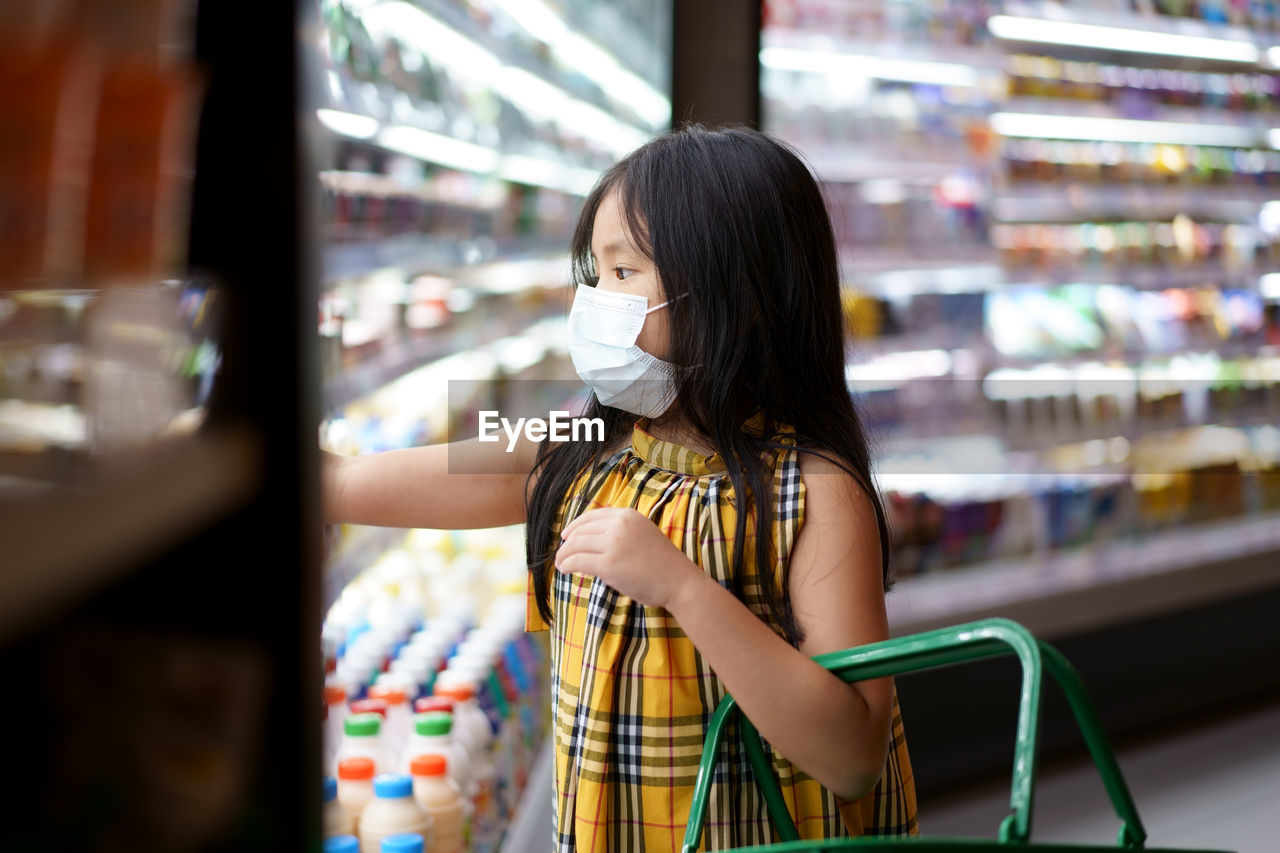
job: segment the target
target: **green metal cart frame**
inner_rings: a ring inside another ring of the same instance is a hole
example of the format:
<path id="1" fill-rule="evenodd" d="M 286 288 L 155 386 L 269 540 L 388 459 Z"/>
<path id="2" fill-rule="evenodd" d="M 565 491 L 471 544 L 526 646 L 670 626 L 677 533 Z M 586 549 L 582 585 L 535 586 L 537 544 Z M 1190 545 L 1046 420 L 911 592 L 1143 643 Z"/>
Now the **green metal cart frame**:
<path id="1" fill-rule="evenodd" d="M 1017 655 L 1023 671 L 1014 756 L 1010 814 L 1000 823 L 998 840 L 931 836 L 846 838 L 801 842 L 756 731 L 744 715 L 741 720 L 745 750 L 781 843 L 748 850 L 775 853 L 839 850 L 910 850 L 916 853 L 951 851 L 1004 851 L 1023 846 L 1043 853 L 1082 853 L 1093 850 L 1144 849 L 1151 853 L 1176 853 L 1144 847 L 1146 832 L 1080 676 L 1062 654 L 1017 623 L 1006 619 L 988 619 L 818 656 L 813 659 L 848 682 L 944 667 L 1007 654 Z M 1116 846 L 1031 842 L 1032 808 L 1038 754 L 1042 672 L 1046 670 L 1062 686 L 1121 825 Z M 717 752 L 727 722 L 737 710 L 735 700 L 726 694 L 710 721 L 698 772 L 682 853 L 696 853 L 699 847 Z M 1223 853 L 1219 851 L 1193 851 L 1197 853 Z"/>

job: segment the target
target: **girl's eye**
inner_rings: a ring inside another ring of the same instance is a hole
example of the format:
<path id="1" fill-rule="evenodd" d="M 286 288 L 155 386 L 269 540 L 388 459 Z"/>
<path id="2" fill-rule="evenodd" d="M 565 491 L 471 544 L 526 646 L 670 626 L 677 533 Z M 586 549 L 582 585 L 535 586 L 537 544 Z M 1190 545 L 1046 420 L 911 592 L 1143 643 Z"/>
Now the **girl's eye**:
<path id="1" fill-rule="evenodd" d="M 625 272 L 634 274 L 635 271 L 626 268 L 616 267 L 614 269 L 616 276 L 619 280 L 626 280 L 626 278 L 619 273 Z"/>

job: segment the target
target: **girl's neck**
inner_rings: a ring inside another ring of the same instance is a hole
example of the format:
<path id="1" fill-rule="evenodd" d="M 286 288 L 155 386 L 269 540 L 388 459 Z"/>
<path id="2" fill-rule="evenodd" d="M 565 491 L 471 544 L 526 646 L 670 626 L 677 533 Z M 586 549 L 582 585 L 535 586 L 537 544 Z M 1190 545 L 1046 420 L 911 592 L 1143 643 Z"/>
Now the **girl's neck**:
<path id="1" fill-rule="evenodd" d="M 674 404 L 668 411 L 657 417 L 650 419 L 648 431 L 658 439 L 680 445 L 703 455 L 710 455 L 717 451 L 708 442 L 707 438 L 694 430 L 677 406 Z"/>

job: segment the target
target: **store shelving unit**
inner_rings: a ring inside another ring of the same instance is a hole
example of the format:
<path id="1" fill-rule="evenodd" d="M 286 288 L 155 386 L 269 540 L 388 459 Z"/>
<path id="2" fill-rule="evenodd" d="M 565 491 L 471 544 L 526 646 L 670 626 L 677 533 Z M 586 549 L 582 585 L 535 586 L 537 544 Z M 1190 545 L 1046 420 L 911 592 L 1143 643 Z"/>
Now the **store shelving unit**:
<path id="1" fill-rule="evenodd" d="M 1004 352 L 993 343 L 990 327 L 910 326 L 914 307 L 958 311 L 960 297 L 1017 300 L 1020 294 L 1083 294 L 1100 285 L 1142 301 L 1168 291 L 1267 301 L 1265 277 L 1280 269 L 1274 252 L 1252 248 L 1275 238 L 1268 220 L 1280 193 L 1276 127 L 1280 125 L 1280 34 L 1274 21 L 1204 21 L 1130 11 L 1130 4 L 1036 2 L 851 4 L 779 0 L 767 4 L 762 64 L 763 128 L 799 144 L 833 192 L 837 217 L 850 222 L 840 254 L 848 280 L 857 293 L 907 322 L 907 328 L 859 341 L 850 370 L 869 413 L 880 418 L 886 395 L 933 400 L 933 410 L 891 410 L 882 445 L 905 452 L 880 462 L 897 472 L 913 455 L 942 462 L 949 443 L 1003 448 L 997 461 L 1035 459 L 1034 470 L 1091 441 L 1095 456 L 1177 434 L 1196 419 L 1089 426 L 1054 419 L 1013 433 L 973 388 L 997 370 L 1033 385 L 1038 367 L 1048 383 L 1105 365 L 1167 372 L 1168 364 L 1265 362 L 1275 356 L 1275 342 L 1255 333 L 1191 339 L 1183 346 L 1106 338 L 1100 346 Z M 1091 683 L 1111 732 L 1123 735 L 1280 688 L 1263 670 L 1276 644 L 1243 626 L 1280 593 L 1276 508 L 1268 504 L 1230 517 L 1099 537 L 1094 541 L 938 566 L 901 579 L 887 600 L 892 632 L 899 635 L 995 615 L 1011 617 L 1060 644 Z M 905 680 L 900 688 L 919 790 L 925 795 L 1000 768 L 1006 742 L 999 732 L 1008 674 L 992 665 L 952 676 Z M 1266 432 L 1277 414 L 1269 404 L 1208 411 L 1201 422 Z M 1179 695 L 1181 661 L 1224 673 L 1194 695 Z M 1056 707 L 1046 722 L 1046 756 L 1075 747 Z M 998 465 L 937 485 L 956 494 L 967 478 L 978 495 Z M 914 352 L 926 375 L 892 378 L 876 365 L 905 365 Z M 1270 14 L 1264 8 L 1204 6 L 1212 14 Z M 937 410 L 950 397 L 980 401 L 976 410 Z M 956 386 L 932 396 L 921 392 L 930 380 Z M 926 709 L 953 708 L 943 723 Z M 929 372 L 943 358 L 956 372 Z"/>
<path id="2" fill-rule="evenodd" d="M 1276 583 L 1276 554 L 1280 549 L 1280 516 L 1271 514 L 1257 518 L 1239 519 L 1159 534 L 1139 541 L 1104 542 L 1062 554 L 1036 559 L 1003 560 L 929 576 L 927 582 L 905 581 L 886 598 L 892 632 L 897 637 L 997 615 L 1016 620 L 1041 638 L 1052 639 L 1091 631 L 1273 588 Z"/>

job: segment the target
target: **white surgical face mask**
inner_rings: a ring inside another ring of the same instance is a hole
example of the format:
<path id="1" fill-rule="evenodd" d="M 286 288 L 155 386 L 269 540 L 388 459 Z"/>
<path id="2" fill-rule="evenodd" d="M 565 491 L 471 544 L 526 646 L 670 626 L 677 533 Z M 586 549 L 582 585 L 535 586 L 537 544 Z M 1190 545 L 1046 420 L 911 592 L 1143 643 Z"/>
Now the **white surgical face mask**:
<path id="1" fill-rule="evenodd" d="M 649 309 L 647 299 L 642 296 L 604 291 L 592 286 L 580 285 L 576 290 L 568 320 L 569 352 L 579 377 L 590 387 L 601 404 L 617 408 L 644 417 L 656 417 L 668 409 L 676 397 L 675 377 L 678 367 L 644 352 L 635 344 L 648 314 L 668 304 L 664 302 Z"/>

